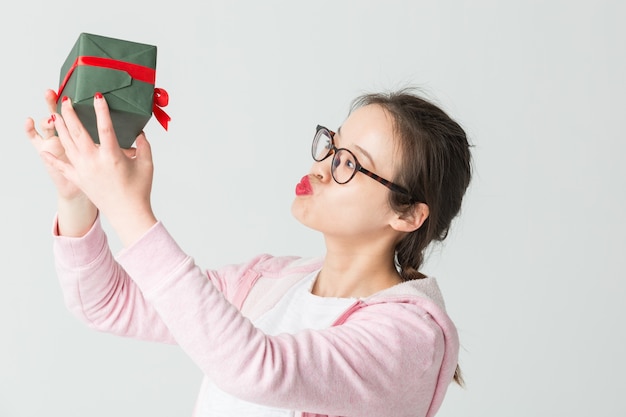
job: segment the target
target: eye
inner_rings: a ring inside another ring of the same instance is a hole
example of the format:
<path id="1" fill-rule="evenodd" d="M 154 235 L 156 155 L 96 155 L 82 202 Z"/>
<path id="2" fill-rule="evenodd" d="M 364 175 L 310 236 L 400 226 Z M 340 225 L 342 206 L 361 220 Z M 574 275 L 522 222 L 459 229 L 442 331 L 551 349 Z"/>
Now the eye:
<path id="1" fill-rule="evenodd" d="M 332 167 L 333 169 L 337 169 L 341 164 L 341 157 L 340 155 L 336 155 L 333 159 L 332 164 L 333 165 Z"/>
<path id="2" fill-rule="evenodd" d="M 343 168 L 352 171 L 356 169 L 356 162 L 350 153 L 345 150 L 340 150 L 336 155 L 333 161 L 333 169 Z"/>

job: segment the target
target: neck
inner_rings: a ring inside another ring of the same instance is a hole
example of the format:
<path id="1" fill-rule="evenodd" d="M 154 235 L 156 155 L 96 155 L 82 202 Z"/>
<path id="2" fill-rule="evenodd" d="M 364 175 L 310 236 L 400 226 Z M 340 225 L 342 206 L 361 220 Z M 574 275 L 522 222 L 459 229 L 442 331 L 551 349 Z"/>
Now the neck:
<path id="1" fill-rule="evenodd" d="M 339 248 L 327 245 L 328 249 L 323 266 L 316 280 L 312 290 L 313 294 L 326 297 L 366 297 L 402 282 L 400 276 L 395 267 L 393 250 L 374 250 L 361 247 Z"/>

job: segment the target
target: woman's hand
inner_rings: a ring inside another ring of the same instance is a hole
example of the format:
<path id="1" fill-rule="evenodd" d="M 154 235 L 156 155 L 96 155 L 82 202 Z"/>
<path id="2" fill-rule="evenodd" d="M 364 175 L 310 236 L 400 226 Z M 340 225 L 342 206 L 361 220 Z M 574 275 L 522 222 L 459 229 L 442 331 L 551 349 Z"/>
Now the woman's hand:
<path id="1" fill-rule="evenodd" d="M 55 132 L 54 121 L 50 116 L 41 121 L 40 125 L 41 135 L 35 128 L 35 123 L 32 118 L 28 118 L 25 125 L 25 131 L 27 136 L 39 154 L 43 159 L 43 153 L 48 153 L 60 160 L 67 161 L 64 148 Z M 80 189 L 63 175 L 59 170 L 48 164 L 46 164 L 49 174 L 57 190 L 59 198 L 70 201 L 79 198 L 84 198 L 84 195 Z M 53 115 L 56 111 L 57 94 L 52 90 L 45 91 L 45 98 L 49 113 Z"/>
<path id="2" fill-rule="evenodd" d="M 60 173 L 65 179 L 79 188 L 108 219 L 126 247 L 131 244 L 157 222 L 152 210 L 150 199 L 153 175 L 153 165 L 150 145 L 142 132 L 135 141 L 136 148 L 125 150 L 119 147 L 106 101 L 98 92 L 94 98 L 94 106 L 100 145 L 96 145 L 83 126 L 71 105 L 71 100 L 62 100 L 61 115 L 53 112 L 52 117 L 65 158 L 61 157 L 53 152 L 43 151 L 42 156 L 52 171 Z"/>
<path id="3" fill-rule="evenodd" d="M 92 226 L 97 216 L 97 209 L 77 185 L 68 179 L 55 167 L 46 163 L 47 170 L 56 188 L 58 198 L 57 221 L 57 228 L 56 233 L 63 236 L 78 237 L 83 236 Z M 35 128 L 33 118 L 28 118 L 25 124 L 25 133 L 45 163 L 45 155 L 49 154 L 62 161 L 68 161 L 65 151 L 56 133 L 53 118 L 49 116 L 42 120 L 40 125 L 41 135 Z M 50 89 L 45 92 L 45 100 L 50 114 L 54 114 L 56 110 L 57 93 Z"/>

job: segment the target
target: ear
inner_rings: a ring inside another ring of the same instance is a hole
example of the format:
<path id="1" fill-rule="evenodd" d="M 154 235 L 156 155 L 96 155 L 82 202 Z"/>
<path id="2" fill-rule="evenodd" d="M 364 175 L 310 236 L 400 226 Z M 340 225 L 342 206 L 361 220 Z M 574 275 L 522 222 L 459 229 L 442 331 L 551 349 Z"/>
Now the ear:
<path id="1" fill-rule="evenodd" d="M 398 231 L 410 233 L 420 228 L 429 215 L 429 208 L 427 204 L 423 203 L 417 203 L 411 210 L 406 213 L 398 215 L 392 220 L 391 225 L 392 228 Z"/>

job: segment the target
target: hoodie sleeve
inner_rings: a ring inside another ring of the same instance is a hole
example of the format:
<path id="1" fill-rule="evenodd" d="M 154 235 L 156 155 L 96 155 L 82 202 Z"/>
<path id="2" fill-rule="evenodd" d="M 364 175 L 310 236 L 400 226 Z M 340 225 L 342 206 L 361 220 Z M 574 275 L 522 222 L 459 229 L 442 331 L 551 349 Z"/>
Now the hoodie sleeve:
<path id="1" fill-rule="evenodd" d="M 121 336 L 166 343 L 175 343 L 174 339 L 155 308 L 146 300 L 140 289 L 127 273 L 115 260 L 109 248 L 106 237 L 98 217 L 92 227 L 85 236 L 78 238 L 60 236 L 56 233 L 57 219 L 55 218 L 53 233 L 53 249 L 55 257 L 55 266 L 66 306 L 74 316 L 96 330 Z"/>
<path id="2" fill-rule="evenodd" d="M 445 332 L 426 310 L 414 303 L 399 302 L 355 305 L 355 310 L 342 324 L 320 331 L 304 331 L 294 335 L 268 336 L 258 329 L 233 306 L 190 258 L 178 246 L 160 222 L 140 240 L 120 254 L 118 260 L 134 279 L 148 301 L 158 312 L 178 344 L 212 381 L 223 390 L 242 399 L 265 405 L 320 414 L 371 416 L 389 415 L 400 416 L 431 416 L 439 405 L 433 402 L 450 381 L 450 376 L 441 374 L 447 341 Z"/>

